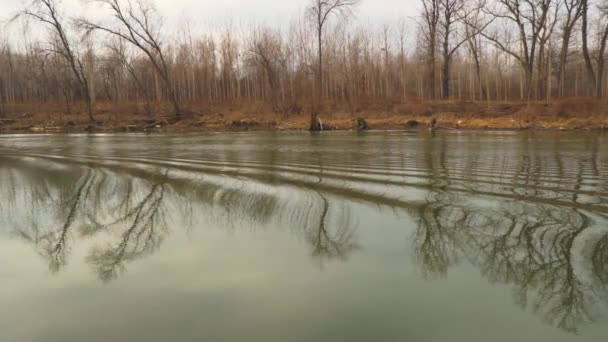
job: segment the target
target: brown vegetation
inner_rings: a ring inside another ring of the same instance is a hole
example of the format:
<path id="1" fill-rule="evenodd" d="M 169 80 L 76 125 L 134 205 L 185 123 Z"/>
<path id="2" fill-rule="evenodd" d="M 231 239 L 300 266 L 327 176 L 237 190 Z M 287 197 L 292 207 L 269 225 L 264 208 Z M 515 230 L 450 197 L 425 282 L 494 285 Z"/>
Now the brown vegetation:
<path id="1" fill-rule="evenodd" d="M 542 130 L 576 129 L 583 130 L 608 130 L 608 103 L 589 98 L 569 98 L 548 103 L 542 102 L 494 102 L 490 104 L 483 102 L 444 101 L 440 102 L 422 101 L 412 101 L 397 105 L 388 111 L 381 105 L 369 105 L 353 114 L 345 107 L 325 106 L 330 110 L 320 118 L 326 130 L 401 130 L 429 128 L 433 119 L 437 119 L 439 129 L 496 129 L 519 130 L 523 129 Z M 144 109 L 144 104 L 116 107 L 112 104 L 98 103 L 95 131 L 100 132 L 187 132 L 210 131 L 274 131 L 309 130 L 310 120 L 308 114 L 276 114 L 269 105 L 263 103 L 228 106 L 189 105 L 187 114 L 178 119 L 171 115 L 151 117 Z M 86 132 L 89 128 L 88 117 L 78 114 L 65 114 L 61 106 L 46 106 L 43 112 L 33 106 L 21 104 L 10 107 L 11 114 L 0 119 L 0 132 Z"/>

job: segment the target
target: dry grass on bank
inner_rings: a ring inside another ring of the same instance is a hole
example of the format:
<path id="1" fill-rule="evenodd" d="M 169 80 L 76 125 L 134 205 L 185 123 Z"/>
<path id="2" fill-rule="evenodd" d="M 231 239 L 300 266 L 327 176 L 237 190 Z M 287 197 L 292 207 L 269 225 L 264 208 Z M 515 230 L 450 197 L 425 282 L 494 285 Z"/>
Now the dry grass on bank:
<path id="1" fill-rule="evenodd" d="M 365 119 L 371 129 L 400 129 L 413 128 L 415 122 L 420 127 L 428 126 L 435 117 L 441 128 L 452 129 L 606 129 L 608 125 L 608 102 L 587 98 L 569 98 L 548 103 L 544 102 L 527 103 L 523 102 L 470 102 L 448 101 L 435 102 L 413 101 L 397 104 L 370 104 L 356 108 L 327 104 L 321 118 L 326 128 L 341 130 L 354 129 L 356 118 Z M 96 131 L 157 131 L 180 132 L 219 130 L 306 130 L 309 124 L 308 108 L 302 107 L 300 113 L 286 115 L 274 112 L 266 105 L 260 103 L 220 105 L 204 105 L 196 104 L 186 105 L 183 116 L 179 121 L 168 113 L 168 108 L 156 107 L 154 115 L 148 115 L 143 104 L 116 104 L 100 103 L 96 107 L 95 118 L 97 122 Z M 21 104 L 9 106 L 5 105 L 0 108 L 0 131 L 65 132 L 85 131 L 89 123 L 81 108 L 72 108 L 72 114 L 66 113 L 65 106 L 54 104 Z"/>

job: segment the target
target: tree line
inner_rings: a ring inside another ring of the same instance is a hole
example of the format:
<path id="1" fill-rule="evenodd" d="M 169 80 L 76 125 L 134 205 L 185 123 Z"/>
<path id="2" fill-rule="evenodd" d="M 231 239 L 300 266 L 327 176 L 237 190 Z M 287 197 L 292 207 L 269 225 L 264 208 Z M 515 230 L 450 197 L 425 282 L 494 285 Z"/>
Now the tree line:
<path id="1" fill-rule="evenodd" d="M 420 0 L 420 11 L 416 17 L 370 27 L 360 25 L 355 18 L 360 0 L 311 0 L 306 12 L 285 27 L 255 26 L 245 30 L 229 25 L 220 33 L 194 33 L 186 27 L 170 34 L 153 2 L 145 0 L 92 0 L 89 5 L 101 9 L 107 18 L 68 17 L 59 0 L 35 0 L 6 21 L 15 27 L 22 23 L 46 30 L 44 36 L 23 32 L 26 43 L 20 44 L 4 39 L 0 46 L 0 113 L 17 104 L 61 104 L 67 113 L 84 111 L 93 123 L 97 102 L 113 104 L 138 103 L 151 115 L 162 107 L 178 116 L 184 115 L 191 104 L 263 104 L 282 115 L 311 112 L 311 126 L 317 123 L 317 114 L 329 106 L 339 106 L 353 112 L 372 103 L 388 107 L 414 100 L 507 101 L 534 101 L 577 96 L 608 98 L 606 55 L 608 36 L 608 0 Z"/>

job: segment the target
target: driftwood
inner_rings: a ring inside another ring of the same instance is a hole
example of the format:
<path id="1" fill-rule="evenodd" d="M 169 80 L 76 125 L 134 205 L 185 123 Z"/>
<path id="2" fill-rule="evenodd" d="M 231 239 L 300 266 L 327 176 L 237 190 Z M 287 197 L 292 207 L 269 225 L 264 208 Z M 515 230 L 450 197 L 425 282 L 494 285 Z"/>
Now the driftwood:
<path id="1" fill-rule="evenodd" d="M 19 131 L 31 131 L 32 127 L 33 128 L 35 127 L 32 125 L 28 125 L 26 126 L 16 127 L 12 130 Z"/>
<path id="2" fill-rule="evenodd" d="M 179 119 L 195 117 L 200 115 L 201 114 L 194 111 L 188 110 L 180 110 L 179 115 Z"/>
<path id="3" fill-rule="evenodd" d="M 159 128 L 166 125 L 170 125 L 169 124 L 166 120 L 161 120 L 159 121 L 155 121 L 151 123 L 144 125 L 143 128 L 146 129 Z"/>
<path id="4" fill-rule="evenodd" d="M 430 128 L 431 130 L 435 130 L 439 128 L 438 123 L 436 118 L 433 118 L 431 122 L 431 126 Z"/>
<path id="5" fill-rule="evenodd" d="M 417 128 L 419 126 L 419 122 L 415 120 L 410 120 L 406 122 L 406 127 L 412 129 Z"/>
<path id="6" fill-rule="evenodd" d="M 181 120 L 180 118 L 176 118 L 175 116 L 162 116 L 158 119 L 161 121 L 166 122 L 171 125 L 175 124 Z"/>
<path id="7" fill-rule="evenodd" d="M 124 131 L 131 132 L 137 131 L 142 129 L 142 127 L 141 126 L 133 125 L 125 125 L 121 127 Z"/>
<path id="8" fill-rule="evenodd" d="M 252 128 L 260 127 L 260 123 L 254 120 L 243 119 L 241 120 L 237 120 L 232 122 L 231 124 L 231 128 L 234 129 L 241 129 L 248 130 Z"/>
<path id="9" fill-rule="evenodd" d="M 320 118 L 321 117 L 317 117 L 316 120 L 311 122 L 310 131 L 313 132 L 330 131 L 334 131 L 338 129 L 338 127 L 334 125 L 324 124 Z"/>
<path id="10" fill-rule="evenodd" d="M 358 118 L 356 121 L 356 128 L 358 131 L 362 131 L 369 130 L 370 128 L 366 120 L 362 118 Z"/>

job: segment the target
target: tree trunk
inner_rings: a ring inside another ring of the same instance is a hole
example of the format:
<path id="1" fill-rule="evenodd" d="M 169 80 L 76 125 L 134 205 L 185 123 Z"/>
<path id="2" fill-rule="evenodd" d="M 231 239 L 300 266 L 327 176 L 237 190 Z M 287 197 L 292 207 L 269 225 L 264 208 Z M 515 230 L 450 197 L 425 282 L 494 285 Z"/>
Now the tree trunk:
<path id="1" fill-rule="evenodd" d="M 605 65 L 605 54 L 608 41 L 608 24 L 604 30 L 604 31 L 600 40 L 600 49 L 598 53 L 598 71 L 596 84 L 595 95 L 598 99 L 602 97 L 603 93 L 603 84 L 605 73 L 604 75 Z"/>
<path id="2" fill-rule="evenodd" d="M 318 57 L 317 80 L 317 84 L 316 95 L 312 96 L 316 98 L 311 109 L 310 126 L 311 131 L 322 131 L 322 125 L 319 119 L 318 115 L 321 110 L 323 101 L 323 66 L 322 45 L 322 41 L 323 29 L 320 24 L 322 19 L 321 16 L 321 11 L 319 11 L 318 18 L 318 22 L 319 24 L 317 34 L 318 43 L 317 48 Z"/>
<path id="3" fill-rule="evenodd" d="M 562 45 L 560 53 L 559 63 L 558 78 L 558 93 L 560 97 L 564 97 L 564 90 L 565 78 L 569 48 L 571 32 L 568 28 L 564 28 L 564 33 L 562 39 Z"/>
<path id="4" fill-rule="evenodd" d="M 450 68 L 451 58 L 447 49 L 449 48 L 446 41 L 444 45 L 444 59 L 442 70 L 442 94 L 444 99 L 449 99 L 451 95 L 450 90 Z"/>
<path id="5" fill-rule="evenodd" d="M 588 25 L 589 5 L 588 0 L 583 0 L 583 4 L 582 27 L 581 31 L 582 33 L 582 45 L 583 55 L 588 76 L 591 84 L 590 85 L 595 92 L 597 88 L 597 83 L 595 71 L 592 63 L 588 45 L 588 33 L 589 35 Z"/>
<path id="6" fill-rule="evenodd" d="M 431 40 L 429 49 L 429 59 L 428 63 L 429 71 L 429 97 L 431 100 L 436 98 L 436 52 L 435 41 L 434 37 L 436 35 L 434 31 L 431 34 Z"/>

